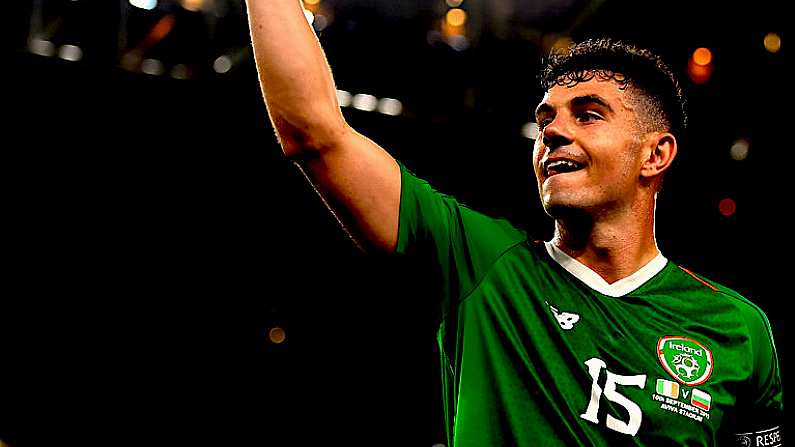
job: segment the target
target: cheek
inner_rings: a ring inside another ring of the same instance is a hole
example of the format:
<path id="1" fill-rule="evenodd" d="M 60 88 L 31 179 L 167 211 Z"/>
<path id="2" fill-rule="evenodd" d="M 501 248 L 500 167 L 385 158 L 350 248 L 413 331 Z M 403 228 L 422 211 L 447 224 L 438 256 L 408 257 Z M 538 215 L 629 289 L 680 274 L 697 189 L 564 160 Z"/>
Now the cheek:
<path id="1" fill-rule="evenodd" d="M 533 166 L 533 171 L 537 173 L 538 173 L 538 168 L 540 160 L 542 157 L 542 153 L 539 148 L 538 144 L 534 144 L 534 147 L 531 156 L 531 160 L 530 160 Z"/>

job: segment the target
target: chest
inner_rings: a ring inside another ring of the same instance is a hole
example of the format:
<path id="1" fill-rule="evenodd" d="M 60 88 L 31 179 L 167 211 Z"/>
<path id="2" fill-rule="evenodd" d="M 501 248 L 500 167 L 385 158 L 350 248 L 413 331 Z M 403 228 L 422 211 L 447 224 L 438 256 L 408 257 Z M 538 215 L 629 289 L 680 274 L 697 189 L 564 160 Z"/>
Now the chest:
<path id="1" fill-rule="evenodd" d="M 658 435 L 670 438 L 672 430 L 681 432 L 681 443 L 715 438 L 725 414 L 733 408 L 751 369 L 747 338 L 739 321 L 735 321 L 730 308 L 719 303 L 699 303 L 697 297 L 677 293 L 675 289 L 615 298 L 599 294 L 581 286 L 536 278 L 518 281 L 515 277 L 508 281 L 487 282 L 460 307 L 457 349 L 460 358 L 491 359 L 501 371 L 510 370 L 527 389 L 544 388 L 552 406 L 556 400 L 563 402 L 572 419 L 592 430 L 619 435 L 642 436 L 650 440 Z"/>

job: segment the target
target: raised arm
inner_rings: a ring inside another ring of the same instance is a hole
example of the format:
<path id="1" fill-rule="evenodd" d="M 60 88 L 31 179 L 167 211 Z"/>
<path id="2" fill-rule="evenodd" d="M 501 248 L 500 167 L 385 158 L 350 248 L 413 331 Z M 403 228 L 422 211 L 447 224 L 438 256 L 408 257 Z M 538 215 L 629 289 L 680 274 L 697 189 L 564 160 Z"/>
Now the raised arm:
<path id="1" fill-rule="evenodd" d="M 270 118 L 285 156 L 300 158 L 305 171 L 315 186 L 353 232 L 358 241 L 368 247 L 391 252 L 396 245 L 400 199 L 400 170 L 395 160 L 383 149 L 348 126 L 339 108 L 333 78 L 321 46 L 306 19 L 299 0 L 247 0 L 249 23 L 260 82 Z"/>

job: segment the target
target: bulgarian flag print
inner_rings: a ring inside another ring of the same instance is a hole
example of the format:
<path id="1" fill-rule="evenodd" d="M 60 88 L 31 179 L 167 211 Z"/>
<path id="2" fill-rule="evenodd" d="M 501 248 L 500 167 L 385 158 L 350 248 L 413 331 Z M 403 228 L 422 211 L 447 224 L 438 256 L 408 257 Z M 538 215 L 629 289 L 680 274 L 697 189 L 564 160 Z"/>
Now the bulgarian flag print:
<path id="1" fill-rule="evenodd" d="M 711 402 L 711 397 L 708 393 L 701 391 L 697 389 L 692 390 L 691 404 L 706 411 L 710 410 Z"/>
<path id="2" fill-rule="evenodd" d="M 657 394 L 672 398 L 677 399 L 679 395 L 679 385 L 675 382 L 662 379 L 657 379 L 656 388 Z"/>

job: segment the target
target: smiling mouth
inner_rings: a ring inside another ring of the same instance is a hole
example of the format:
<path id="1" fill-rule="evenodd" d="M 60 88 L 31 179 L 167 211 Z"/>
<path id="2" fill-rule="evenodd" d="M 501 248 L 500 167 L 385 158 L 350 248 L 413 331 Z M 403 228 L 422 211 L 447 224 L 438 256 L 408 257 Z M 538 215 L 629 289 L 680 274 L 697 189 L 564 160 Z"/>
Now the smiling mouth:
<path id="1" fill-rule="evenodd" d="M 573 172 L 580 170 L 584 168 L 584 166 L 580 164 L 570 160 L 556 160 L 551 162 L 545 163 L 544 168 L 544 172 L 547 177 L 551 177 L 555 175 Z"/>

